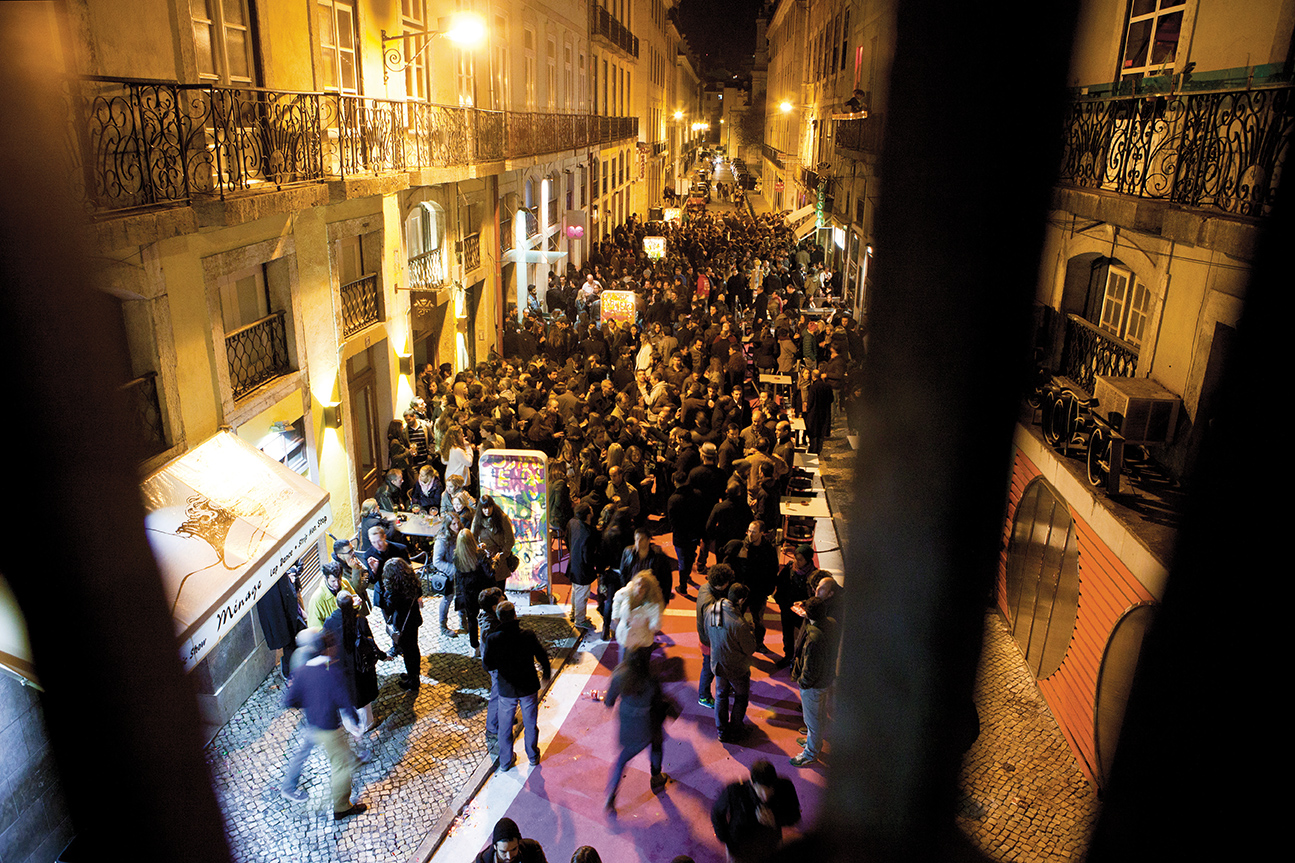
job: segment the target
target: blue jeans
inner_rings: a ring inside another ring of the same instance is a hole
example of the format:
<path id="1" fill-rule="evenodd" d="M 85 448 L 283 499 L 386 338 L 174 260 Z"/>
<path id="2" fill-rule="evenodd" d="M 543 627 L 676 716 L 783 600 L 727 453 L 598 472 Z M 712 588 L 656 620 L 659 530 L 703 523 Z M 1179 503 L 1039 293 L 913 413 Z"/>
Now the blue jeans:
<path id="1" fill-rule="evenodd" d="M 712 684 L 715 678 L 714 672 L 711 667 L 710 652 L 710 648 L 703 645 L 702 648 L 703 667 L 701 671 L 698 692 L 699 698 L 711 699 L 712 695 Z"/>
<path id="2" fill-rule="evenodd" d="M 800 690 L 802 710 L 807 732 L 803 753 L 816 758 L 822 753 L 823 734 L 829 690 L 829 686 L 819 688 L 804 688 Z"/>
<path id="3" fill-rule="evenodd" d="M 737 728 L 742 726 L 748 704 L 751 678 L 749 671 L 743 676 L 730 678 L 716 672 L 715 677 L 718 683 L 716 699 L 716 725 L 719 732 Z M 730 712 L 730 698 L 733 702 Z"/>
<path id="4" fill-rule="evenodd" d="M 486 725 L 485 730 L 488 737 L 498 737 L 499 717 L 499 704 L 498 671 L 488 671 L 491 683 L 488 699 Z"/>
<path id="5" fill-rule="evenodd" d="M 524 731 L 524 744 L 528 759 L 532 762 L 539 762 L 537 713 L 538 715 L 538 693 L 515 697 L 499 696 L 498 721 L 502 727 L 503 737 L 499 758 L 500 769 L 509 769 L 515 762 L 513 729 L 517 709 L 520 704 Z"/>
<path id="6" fill-rule="evenodd" d="M 652 775 L 657 776 L 662 772 L 663 750 L 663 742 L 659 740 L 648 743 L 642 743 L 622 747 L 620 755 L 609 776 L 606 795 L 608 801 L 613 800 L 621 780 L 625 768 L 630 760 L 644 749 L 650 747 L 650 766 Z"/>

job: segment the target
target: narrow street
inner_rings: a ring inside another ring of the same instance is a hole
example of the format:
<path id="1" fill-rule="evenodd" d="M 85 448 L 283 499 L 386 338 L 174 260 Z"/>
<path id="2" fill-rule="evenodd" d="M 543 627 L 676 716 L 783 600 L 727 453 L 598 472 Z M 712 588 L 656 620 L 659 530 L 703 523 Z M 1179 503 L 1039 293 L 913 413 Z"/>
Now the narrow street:
<path id="1" fill-rule="evenodd" d="M 524 608 L 523 624 L 539 633 L 560 670 L 540 706 L 542 764 L 498 774 L 489 769 L 484 737 L 486 679 L 465 638 L 442 638 L 434 626 L 423 626 L 420 640 L 426 659 L 422 688 L 415 698 L 395 686 L 396 663 L 384 666 L 373 761 L 357 771 L 357 790 L 371 810 L 339 824 L 331 820 L 325 756 L 313 753 L 301 780 L 309 801 L 292 805 L 277 790 L 298 724 L 298 713 L 280 709 L 283 683 L 273 672 L 207 749 L 236 860 L 375 861 L 462 861 L 486 846 L 495 820 L 507 814 L 543 845 L 550 860 L 566 860 L 579 845 L 594 845 L 605 859 L 659 863 L 684 852 L 700 863 L 722 863 L 725 853 L 711 832 L 708 806 L 725 783 L 743 778 L 753 760 L 767 758 L 797 785 L 804 813 L 801 829 L 811 828 L 826 786 L 829 762 L 800 770 L 789 765 L 801 724 L 797 690 L 768 654 L 756 655 L 748 720 L 757 730 L 743 745 L 721 744 L 715 737 L 712 712 L 696 704 L 696 685 L 701 661 L 691 601 L 675 596 L 666 611 L 654 661 L 668 691 L 684 709 L 681 718 L 668 725 L 664 769 L 673 779 L 660 796 L 648 789 L 646 755 L 633 760 L 621 786 L 615 818 L 601 811 L 607 774 L 616 752 L 614 717 L 588 693 L 604 690 L 620 650 L 594 636 L 578 643 L 563 605 Z M 1082 859 L 1098 809 L 1095 790 L 1084 778 L 1000 617 L 989 612 L 976 695 L 982 732 L 965 759 L 958 824 L 991 859 L 1007 861 L 1065 861 Z M 821 525 L 817 538 L 819 565 L 840 573 L 842 554 L 831 543 L 849 507 L 854 454 L 840 419 L 819 463 L 834 517 Z M 769 646 L 780 646 L 776 607 L 766 611 Z M 568 588 L 560 583 L 556 597 L 565 600 Z M 655 540 L 669 549 L 668 534 Z"/>

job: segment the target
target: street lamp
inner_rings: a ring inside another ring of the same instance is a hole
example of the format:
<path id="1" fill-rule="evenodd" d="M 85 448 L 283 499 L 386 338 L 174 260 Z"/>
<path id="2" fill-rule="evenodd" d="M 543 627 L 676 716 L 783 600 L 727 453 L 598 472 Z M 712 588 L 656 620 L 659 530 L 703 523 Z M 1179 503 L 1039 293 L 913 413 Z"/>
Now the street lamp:
<path id="1" fill-rule="evenodd" d="M 380 31 L 384 62 L 384 86 L 388 81 L 389 72 L 403 72 L 427 49 L 433 37 L 442 36 L 464 48 L 472 48 L 482 44 L 487 34 L 485 21 L 480 15 L 470 12 L 460 12 L 451 16 L 438 18 L 438 29 L 388 35 L 384 29 Z M 406 61 L 402 61 L 409 39 L 417 37 L 427 37 L 420 48 Z M 401 39 L 401 46 L 386 44 Z"/>

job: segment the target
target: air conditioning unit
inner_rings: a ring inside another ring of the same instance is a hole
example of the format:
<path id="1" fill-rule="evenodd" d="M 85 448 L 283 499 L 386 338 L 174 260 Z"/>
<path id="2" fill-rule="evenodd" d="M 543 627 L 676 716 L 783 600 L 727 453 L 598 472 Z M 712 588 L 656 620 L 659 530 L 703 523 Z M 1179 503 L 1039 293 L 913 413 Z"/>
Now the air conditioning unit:
<path id="1" fill-rule="evenodd" d="M 1182 399 L 1151 379 L 1108 376 L 1095 376 L 1094 392 L 1097 412 L 1105 416 L 1108 423 L 1130 444 L 1169 443 L 1174 433 Z"/>

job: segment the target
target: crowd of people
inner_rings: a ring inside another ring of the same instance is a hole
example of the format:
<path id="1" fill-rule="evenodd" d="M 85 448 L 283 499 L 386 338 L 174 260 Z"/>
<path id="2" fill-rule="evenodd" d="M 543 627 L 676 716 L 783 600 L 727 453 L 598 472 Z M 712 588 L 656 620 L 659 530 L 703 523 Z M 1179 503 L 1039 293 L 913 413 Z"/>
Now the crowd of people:
<path id="1" fill-rule="evenodd" d="M 698 703 L 713 708 L 718 739 L 739 743 L 751 729 L 745 719 L 753 655 L 764 650 L 790 671 L 800 689 L 806 730 L 795 767 L 814 765 L 823 755 L 823 728 L 837 659 L 840 583 L 815 565 L 812 545 L 800 544 L 782 561 L 780 500 L 797 480 L 793 419 L 803 418 L 809 452 L 821 452 L 835 408 L 848 412 L 859 391 L 865 334 L 847 310 L 837 309 L 841 283 L 813 242 L 797 242 L 781 218 L 701 213 L 681 224 L 628 221 L 591 249 L 583 270 L 551 275 L 542 295 L 532 289 L 520 314 L 510 314 L 500 351 L 472 368 L 427 365 L 418 377 L 418 396 L 388 428 L 388 469 L 380 490 L 361 505 L 356 538 L 337 540 L 318 589 L 305 605 L 312 637 L 289 687 L 287 704 L 305 707 L 307 728 L 281 788 L 285 798 L 301 799 L 297 783 L 308 747 L 323 744 L 333 760 L 334 816 L 342 819 L 366 808 L 349 798 L 350 764 L 343 731 L 351 733 L 360 759 L 367 754 L 378 662 L 404 660 L 400 687 L 418 690 L 423 593 L 440 594 L 439 626 L 450 638 L 465 634 L 492 681 L 485 733 L 498 770 L 514 767 L 514 717 L 520 709 L 527 758 L 539 763 L 535 707 L 551 672 L 546 651 L 519 618 L 504 589 L 517 564 L 514 526 L 505 510 L 477 480 L 479 454 L 494 448 L 539 450 L 547 456 L 549 524 L 559 529 L 573 622 L 587 638 L 617 642 L 620 659 L 605 701 L 619 712 L 621 753 L 607 781 L 606 809 L 613 814 L 621 774 L 628 760 L 649 749 L 654 792 L 666 788 L 661 752 L 664 721 L 679 712 L 654 675 L 652 658 L 664 608 L 676 595 L 695 604 L 697 632 L 707 658 L 698 685 Z M 794 787 L 761 761 L 743 790 L 728 789 L 715 806 L 715 830 L 736 860 L 759 860 L 799 816 Z M 515 825 L 504 818 L 481 859 L 534 859 Z M 632 291 L 638 303 L 632 320 L 604 320 L 600 301 L 605 290 Z M 428 513 L 438 529 L 434 537 L 404 535 L 391 513 Z M 768 599 L 775 600 L 781 626 L 780 652 L 765 643 Z M 380 649 L 367 623 L 369 607 L 379 609 L 391 647 Z M 650 260 L 643 251 L 648 234 L 667 237 L 666 257 Z M 324 683 L 317 670 L 323 657 L 338 679 Z M 785 375 L 791 384 L 766 384 L 763 375 Z"/>

